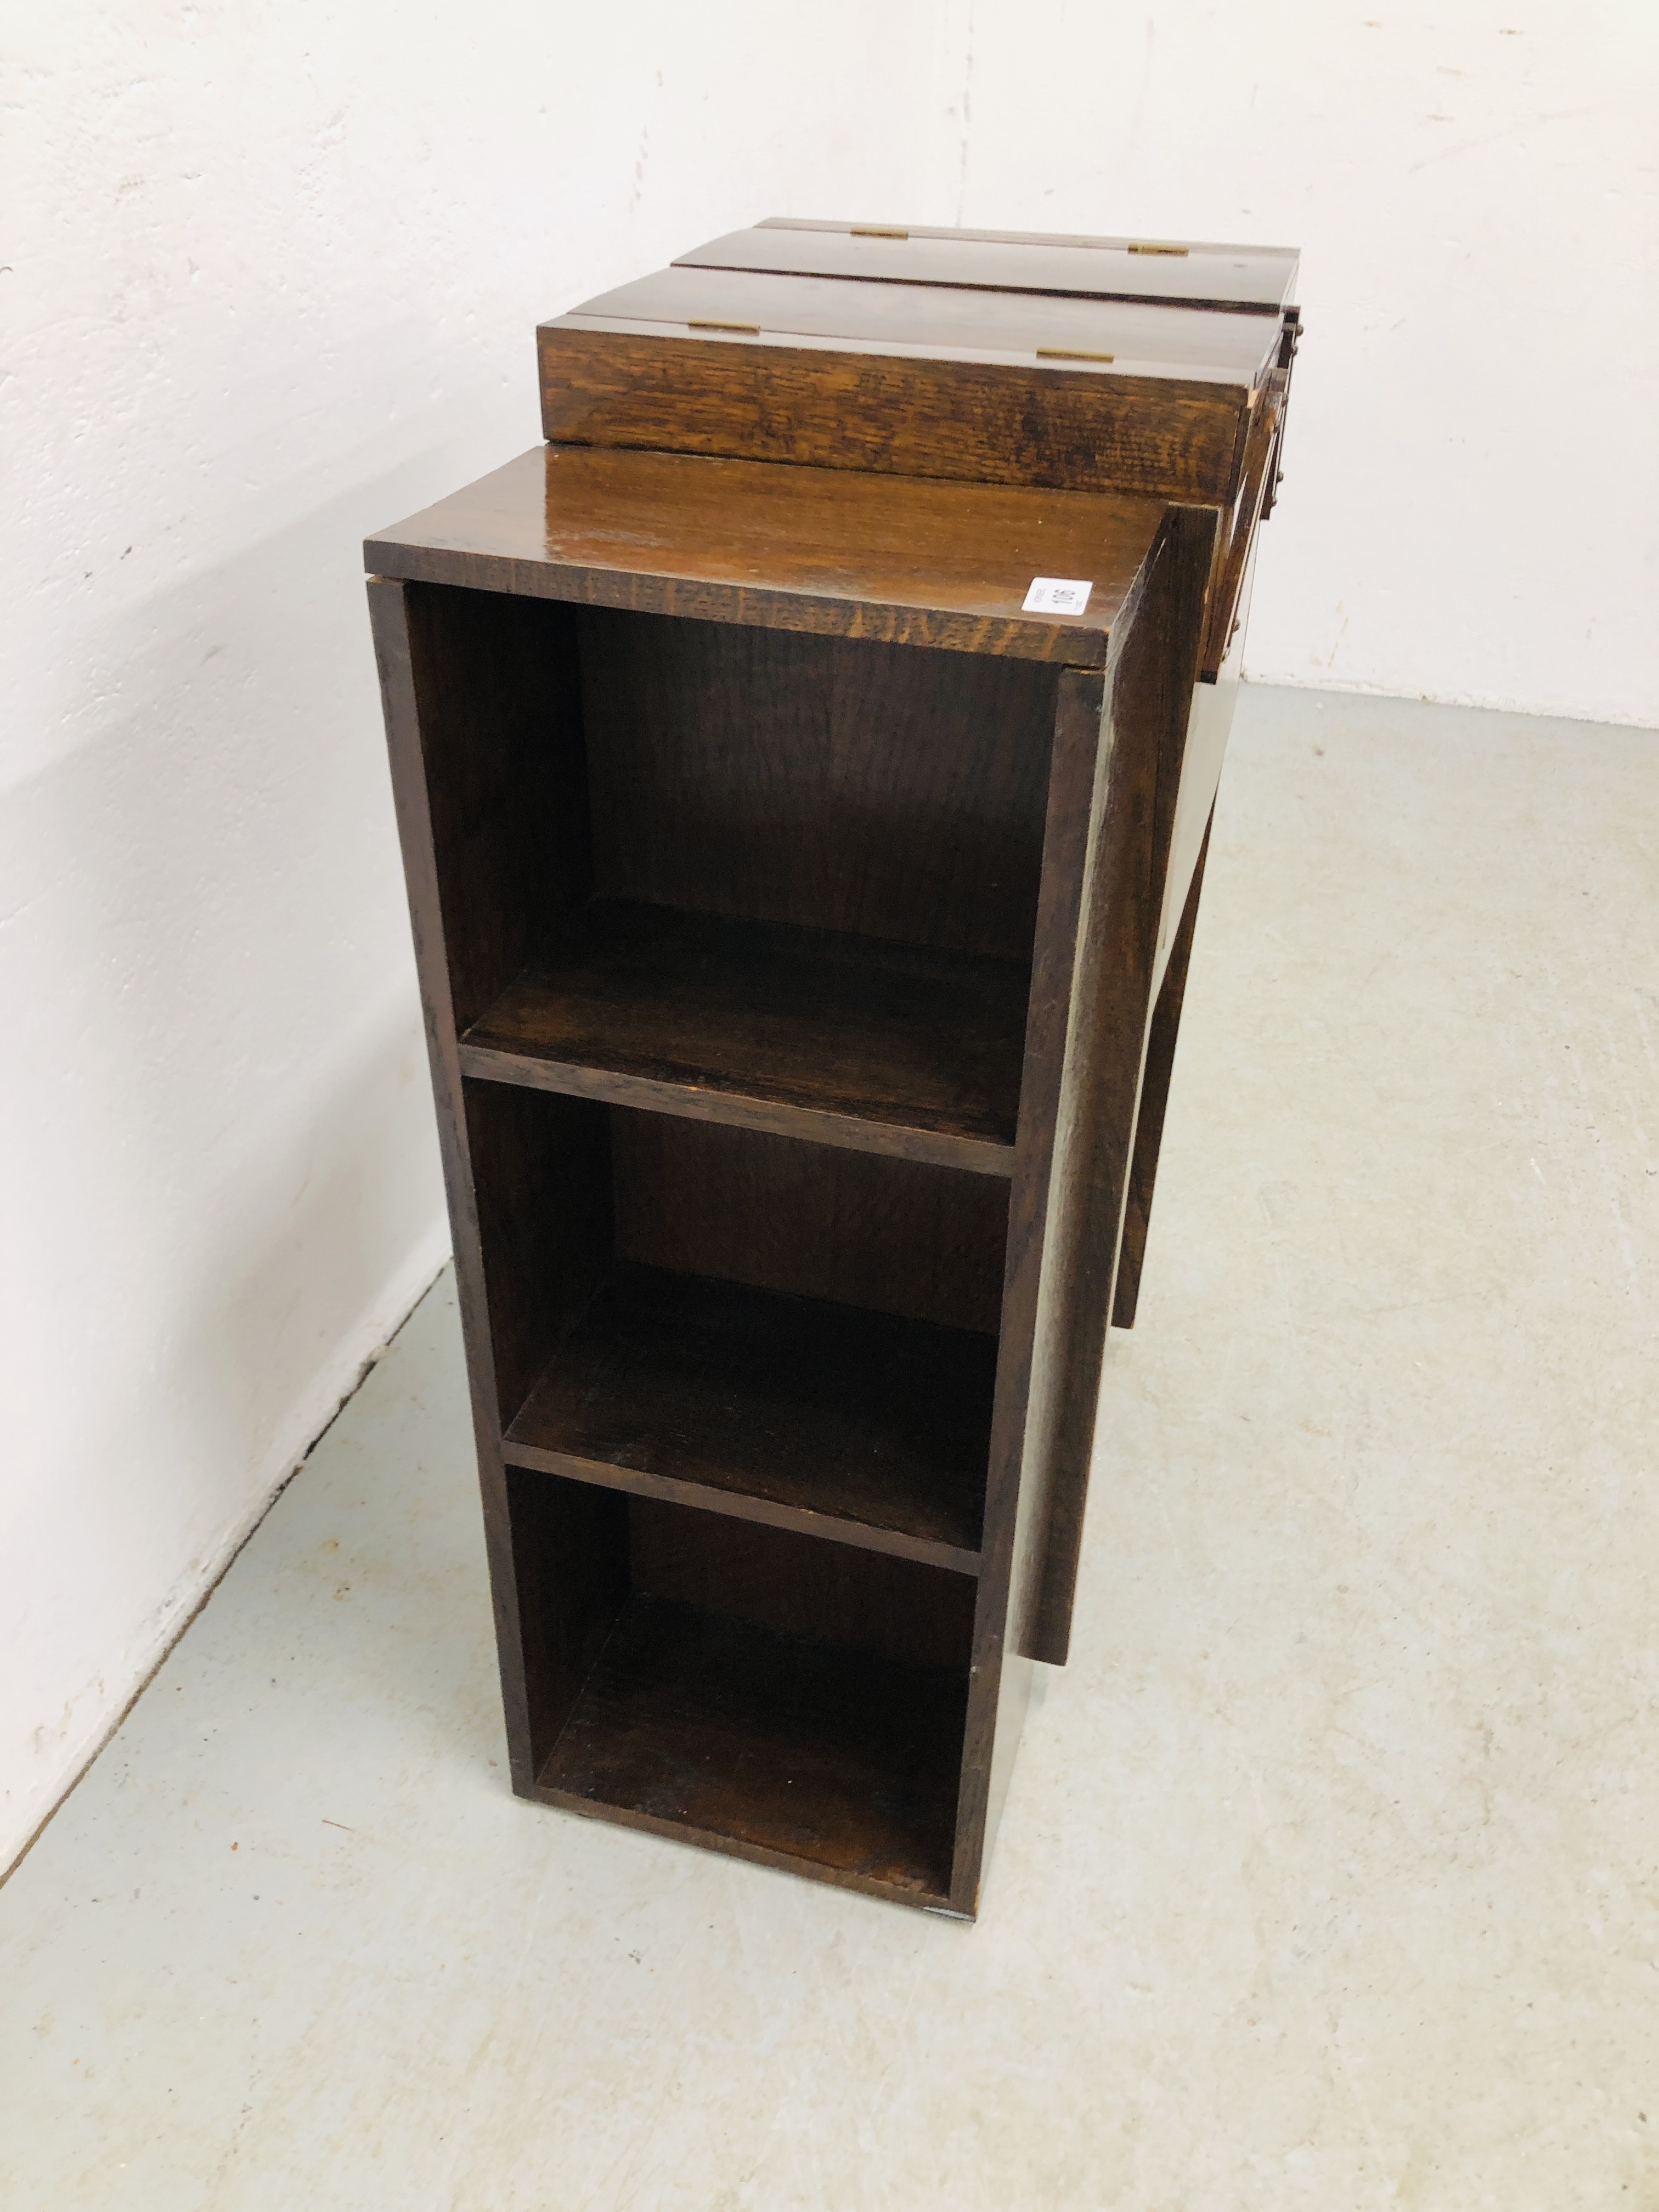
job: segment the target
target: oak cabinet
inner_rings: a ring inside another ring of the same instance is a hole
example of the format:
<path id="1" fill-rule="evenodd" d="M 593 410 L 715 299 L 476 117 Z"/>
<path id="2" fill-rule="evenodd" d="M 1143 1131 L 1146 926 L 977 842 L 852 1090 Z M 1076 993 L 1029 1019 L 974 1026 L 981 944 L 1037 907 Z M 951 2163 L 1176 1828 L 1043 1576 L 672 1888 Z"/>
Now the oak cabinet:
<path id="1" fill-rule="evenodd" d="M 368 544 L 370 594 L 454 1233 L 514 1786 L 522 1795 L 942 1911 L 974 1913 L 1035 1662 L 1065 1660 L 1105 1329 L 1132 1320 L 1255 526 L 1272 493 L 1294 333 L 1293 255 L 772 223 L 544 326 L 539 352 L 549 443 Z"/>

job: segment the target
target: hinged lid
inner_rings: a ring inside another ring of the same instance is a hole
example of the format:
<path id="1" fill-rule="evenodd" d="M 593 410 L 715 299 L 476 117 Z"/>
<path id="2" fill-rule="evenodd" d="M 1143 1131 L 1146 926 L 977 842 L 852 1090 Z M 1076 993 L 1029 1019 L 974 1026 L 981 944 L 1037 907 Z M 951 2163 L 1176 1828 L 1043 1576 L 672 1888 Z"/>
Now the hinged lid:
<path id="1" fill-rule="evenodd" d="M 1011 292 L 921 283 L 896 285 L 857 279 L 676 264 L 584 302 L 562 320 L 639 325 L 723 337 L 825 341 L 853 349 L 1027 365 L 1038 361 L 1085 373 L 1178 378 L 1255 390 L 1274 362 L 1279 343 L 1278 324 L 1266 317 L 1060 293 Z"/>
<path id="2" fill-rule="evenodd" d="M 772 218 L 752 228 L 734 232 L 678 257 L 676 265 L 807 275 L 903 284 L 923 284 L 1164 303 L 1243 313 L 1279 314 L 1294 300 L 1299 256 L 1294 249 L 1141 239 L 1082 237 L 893 225 L 840 223 Z"/>
<path id="3" fill-rule="evenodd" d="M 666 269 L 589 300 L 538 331 L 544 431 L 549 441 L 963 482 L 1157 496 L 1223 509 L 1203 670 L 1213 675 L 1224 647 L 1251 537 L 1273 491 L 1294 337 L 1297 253 L 1277 247 L 774 219 L 695 249 Z"/>

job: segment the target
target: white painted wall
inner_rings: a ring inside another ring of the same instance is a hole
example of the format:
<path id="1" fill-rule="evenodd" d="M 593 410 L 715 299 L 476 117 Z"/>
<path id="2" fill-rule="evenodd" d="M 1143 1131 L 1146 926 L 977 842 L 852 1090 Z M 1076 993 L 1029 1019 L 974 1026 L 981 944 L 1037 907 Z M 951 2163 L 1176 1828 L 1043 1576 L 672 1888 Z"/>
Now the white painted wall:
<path id="1" fill-rule="evenodd" d="M 1055 0 L 842 0 L 832 14 L 780 0 L 643 1 L 607 10 L 568 0 L 4 0 L 1 404 L 12 509 L 1 554 L 9 710 L 0 732 L 0 1867 L 71 1778 L 216 1566 L 441 1257 L 445 1238 L 360 578 L 360 538 L 534 441 L 534 320 L 764 212 L 1285 240 L 1305 246 L 1309 344 L 1299 368 L 1285 497 L 1262 564 L 1250 653 L 1255 674 L 1618 718 L 1659 718 L 1651 685 L 1654 19 L 1644 0 L 1454 0 L 1439 25 L 1370 0 L 1375 21 L 1333 0 L 1132 7 Z"/>
<path id="2" fill-rule="evenodd" d="M 950 17 L 880 0 L 840 0 L 834 25 L 768 4 L 550 4 L 550 0 L 8 0 L 0 215 L 9 515 L 3 550 L 9 708 L 0 736 L 0 1869 L 80 1766 L 206 1581 L 443 1256 L 446 1237 L 361 577 L 361 538 L 535 441 L 534 322 L 705 237 L 780 207 L 936 204 L 955 167 L 955 125 L 926 88 L 948 73 Z"/>
<path id="3" fill-rule="evenodd" d="M 1659 9 L 1648 0 L 973 0 L 963 7 L 968 124 L 950 220 L 980 226 L 1198 236 L 1301 246 L 1306 339 L 1296 371 L 1283 501 L 1264 538 L 1246 665 L 1254 677 L 1607 720 L 1659 723 Z"/>

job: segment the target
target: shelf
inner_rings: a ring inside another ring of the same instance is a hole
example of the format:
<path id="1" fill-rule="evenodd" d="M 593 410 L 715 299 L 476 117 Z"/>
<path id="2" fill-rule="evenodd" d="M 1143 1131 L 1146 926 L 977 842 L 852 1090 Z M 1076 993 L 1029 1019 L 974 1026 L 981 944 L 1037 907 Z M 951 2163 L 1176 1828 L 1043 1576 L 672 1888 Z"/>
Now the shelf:
<path id="1" fill-rule="evenodd" d="M 702 1839 L 717 1838 L 758 1855 L 806 1862 L 854 1885 L 895 1888 L 943 1902 L 948 1897 L 968 1682 L 965 1670 L 915 1666 L 757 1626 L 730 1616 L 638 1595 L 628 1601 L 538 1779 L 537 1794 L 555 1802 Z"/>
<path id="2" fill-rule="evenodd" d="M 978 1571 L 997 1344 L 989 1335 L 657 1269 L 621 1265 L 554 1357 L 506 1435 L 509 1462 L 970 1573 Z"/>
<path id="3" fill-rule="evenodd" d="M 550 953 L 525 969 L 463 1036 L 463 1073 L 1006 1176 L 1012 1175 L 1030 975 L 1021 963 L 620 901 L 599 901 L 582 910 Z"/>

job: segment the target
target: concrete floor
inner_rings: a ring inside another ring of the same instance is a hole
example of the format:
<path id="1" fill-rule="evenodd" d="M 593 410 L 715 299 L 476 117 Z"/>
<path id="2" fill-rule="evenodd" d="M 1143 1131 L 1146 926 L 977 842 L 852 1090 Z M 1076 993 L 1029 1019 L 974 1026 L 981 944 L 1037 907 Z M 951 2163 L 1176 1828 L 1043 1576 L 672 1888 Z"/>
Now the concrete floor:
<path id="1" fill-rule="evenodd" d="M 1030 1724 L 979 1925 L 967 1928 L 514 1802 L 506 1786 L 452 1290 L 435 1289 L 249 1545 L 120 1733 L 0 1896 L 0 2199 L 9 2212 L 1318 2212 L 1659 2207 L 1659 1507 L 1653 1316 L 1659 1161 L 1658 744 L 1650 734 L 1261 690 L 1244 695 L 1200 927 L 1139 1328 L 1109 1360 L 1074 1655 Z"/>

